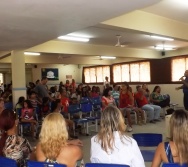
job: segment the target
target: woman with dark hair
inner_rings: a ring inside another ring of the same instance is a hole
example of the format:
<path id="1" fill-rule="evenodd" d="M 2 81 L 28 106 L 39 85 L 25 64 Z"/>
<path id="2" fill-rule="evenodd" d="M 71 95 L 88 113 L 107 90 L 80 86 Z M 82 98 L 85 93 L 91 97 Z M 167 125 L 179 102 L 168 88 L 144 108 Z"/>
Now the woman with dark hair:
<path id="1" fill-rule="evenodd" d="M 92 98 L 99 97 L 99 95 L 97 91 L 97 87 L 96 86 L 92 86 L 92 88 L 90 94 L 91 99 Z"/>
<path id="2" fill-rule="evenodd" d="M 91 152 L 90 161 L 93 163 L 109 163 L 129 165 L 131 167 L 145 167 L 144 161 L 136 141 L 132 138 L 126 135 L 125 131 L 126 127 L 124 123 L 124 119 L 121 112 L 117 107 L 113 106 L 109 106 L 105 108 L 105 109 L 101 114 L 101 124 L 100 122 L 101 127 L 100 130 L 96 136 L 92 137 L 91 142 L 91 149 L 90 154 Z"/>
<path id="3" fill-rule="evenodd" d="M 163 108 L 164 107 L 170 106 L 170 97 L 167 93 L 167 95 L 161 95 L 161 90 L 160 86 L 155 86 L 152 93 L 151 92 L 150 98 L 150 102 L 152 102 L 154 104 L 159 106 Z"/>
<path id="4" fill-rule="evenodd" d="M 170 141 L 168 142 L 163 142 L 159 144 L 156 150 L 154 158 L 151 167 L 159 167 L 162 162 L 167 163 L 173 163 L 188 164 L 188 119 L 188 113 L 185 111 L 181 109 L 182 110 L 176 110 L 172 115 L 170 121 Z"/>
<path id="5" fill-rule="evenodd" d="M 107 106 L 112 105 L 116 105 L 115 102 L 115 101 L 112 96 L 111 93 L 112 95 L 111 91 L 112 92 L 110 88 L 106 88 L 103 93 L 102 102 L 102 110 L 104 110 Z"/>
<path id="6" fill-rule="evenodd" d="M 16 120 L 16 116 L 15 112 L 11 110 L 6 109 L 4 110 L 3 110 L 0 116 L 0 128 L 2 131 L 3 132 L 0 137 L 0 156 L 2 156 L 13 159 L 17 161 L 18 167 L 23 167 L 26 165 L 25 163 L 27 159 L 29 159 L 32 149 L 28 141 L 25 139 L 17 135 L 17 129 L 18 121 Z"/>

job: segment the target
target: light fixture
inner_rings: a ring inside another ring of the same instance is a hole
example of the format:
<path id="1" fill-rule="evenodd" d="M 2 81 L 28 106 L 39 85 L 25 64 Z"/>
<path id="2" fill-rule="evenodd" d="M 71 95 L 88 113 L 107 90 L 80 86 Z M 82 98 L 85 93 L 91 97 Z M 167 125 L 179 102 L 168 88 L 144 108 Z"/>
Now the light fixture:
<path id="1" fill-rule="evenodd" d="M 116 57 L 112 56 L 100 56 L 100 58 L 105 59 L 116 59 Z"/>
<path id="2" fill-rule="evenodd" d="M 39 54 L 41 53 L 33 52 L 24 52 L 24 55 L 37 56 L 41 55 Z"/>
<path id="3" fill-rule="evenodd" d="M 89 38 L 82 37 L 67 35 L 63 36 L 59 36 L 58 39 L 66 40 L 73 41 L 86 42 L 90 41 L 89 40 Z"/>
<path id="4" fill-rule="evenodd" d="M 167 46 L 158 45 L 153 47 L 156 49 L 159 50 L 175 50 L 175 48 Z"/>
<path id="5" fill-rule="evenodd" d="M 153 35 L 150 36 L 153 38 L 163 40 L 173 41 L 175 39 L 171 38 L 165 37 Z"/>

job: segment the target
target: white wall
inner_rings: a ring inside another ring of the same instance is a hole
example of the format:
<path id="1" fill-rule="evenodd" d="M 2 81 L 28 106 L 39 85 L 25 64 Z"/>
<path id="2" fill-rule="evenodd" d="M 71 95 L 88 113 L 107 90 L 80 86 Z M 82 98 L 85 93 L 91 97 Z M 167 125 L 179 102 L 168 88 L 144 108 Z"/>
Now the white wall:
<path id="1" fill-rule="evenodd" d="M 75 79 L 76 83 L 81 83 L 82 81 L 82 66 L 79 66 L 79 69 L 78 66 L 79 65 L 65 65 L 65 66 L 61 64 L 37 64 L 37 68 L 34 68 L 32 69 L 33 81 L 34 82 L 39 79 L 41 79 L 41 68 L 58 68 L 59 70 L 59 80 L 55 81 L 48 81 L 48 85 L 59 85 L 60 81 L 63 81 L 64 84 L 66 80 L 66 75 L 72 75 L 72 78 Z"/>

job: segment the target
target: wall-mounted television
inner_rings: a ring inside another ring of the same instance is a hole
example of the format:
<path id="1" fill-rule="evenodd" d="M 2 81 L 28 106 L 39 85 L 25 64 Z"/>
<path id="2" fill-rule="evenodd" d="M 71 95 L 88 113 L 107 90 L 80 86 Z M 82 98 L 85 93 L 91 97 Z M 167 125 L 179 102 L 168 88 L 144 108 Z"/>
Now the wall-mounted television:
<path id="1" fill-rule="evenodd" d="M 42 77 L 47 77 L 49 81 L 50 80 L 59 80 L 59 77 L 58 68 L 43 68 L 42 67 L 41 72 Z"/>

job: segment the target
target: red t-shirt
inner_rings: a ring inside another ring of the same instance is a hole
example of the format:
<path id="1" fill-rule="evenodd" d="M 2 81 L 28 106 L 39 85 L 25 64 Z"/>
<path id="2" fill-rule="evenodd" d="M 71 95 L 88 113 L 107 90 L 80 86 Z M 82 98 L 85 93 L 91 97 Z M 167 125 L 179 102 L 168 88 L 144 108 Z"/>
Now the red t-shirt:
<path id="1" fill-rule="evenodd" d="M 106 106 L 111 105 L 115 104 L 114 103 L 114 101 L 113 97 L 108 98 L 104 96 L 103 96 L 101 100 L 102 100 L 103 103 L 105 103 L 105 106 L 102 106 L 102 110 L 104 110 Z"/>
<path id="2" fill-rule="evenodd" d="M 68 112 L 69 100 L 70 102 L 69 98 L 64 97 L 64 98 L 61 99 L 62 107 L 63 105 L 63 110 L 64 112 Z"/>
<path id="3" fill-rule="evenodd" d="M 141 107 L 149 103 L 148 102 L 148 101 L 146 97 L 142 95 L 142 94 L 138 92 L 138 93 L 135 94 L 135 99 L 137 103 L 138 107 Z M 143 96 L 143 97 L 142 101 L 140 98 Z"/>
<path id="4" fill-rule="evenodd" d="M 129 92 L 123 93 L 121 91 L 119 98 L 119 103 L 120 101 L 119 107 L 122 108 L 128 107 L 128 105 L 133 105 L 132 102 L 132 101 L 128 93 Z"/>

